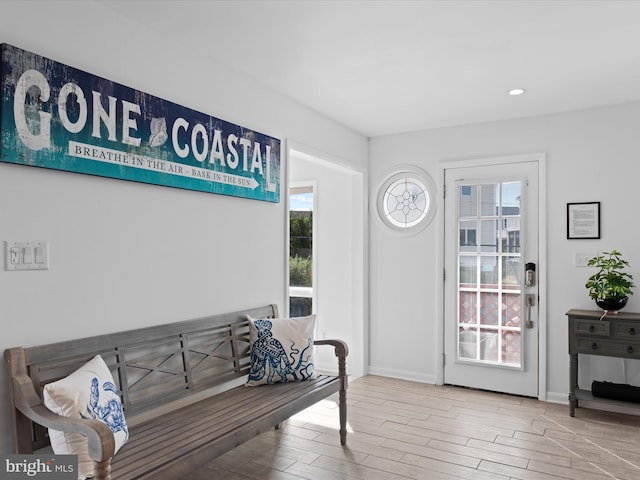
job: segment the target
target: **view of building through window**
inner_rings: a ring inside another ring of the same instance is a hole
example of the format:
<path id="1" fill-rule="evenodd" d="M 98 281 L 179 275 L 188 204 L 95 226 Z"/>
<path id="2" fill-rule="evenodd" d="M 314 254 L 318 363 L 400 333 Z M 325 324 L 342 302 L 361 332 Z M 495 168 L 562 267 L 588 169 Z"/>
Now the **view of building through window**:
<path id="1" fill-rule="evenodd" d="M 290 188 L 290 203 L 289 218 L 290 226 L 289 291 L 289 308 L 291 317 L 310 315 L 313 310 L 313 187 Z"/>
<path id="2" fill-rule="evenodd" d="M 458 259 L 459 263 L 458 290 L 459 307 L 458 312 L 458 357 L 464 360 L 518 367 L 522 364 L 521 340 L 522 330 L 521 307 L 522 279 L 520 233 L 521 214 L 520 205 L 521 181 L 490 184 L 461 185 L 458 192 L 458 226 L 459 236 Z"/>

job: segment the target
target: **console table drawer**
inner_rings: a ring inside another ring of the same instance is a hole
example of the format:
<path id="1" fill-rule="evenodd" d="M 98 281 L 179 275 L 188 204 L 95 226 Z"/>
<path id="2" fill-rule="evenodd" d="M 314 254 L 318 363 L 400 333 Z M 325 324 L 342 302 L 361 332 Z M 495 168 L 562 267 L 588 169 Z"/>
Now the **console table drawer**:
<path id="1" fill-rule="evenodd" d="M 627 343 L 611 341 L 612 340 L 581 336 L 576 338 L 576 345 L 577 353 L 581 353 L 612 356 L 631 358 L 640 358 L 640 345 L 632 342 Z"/>
<path id="2" fill-rule="evenodd" d="M 640 323 L 636 322 L 632 322 L 626 323 L 617 322 L 613 324 L 612 332 L 612 336 L 619 338 L 640 339 Z"/>
<path id="3" fill-rule="evenodd" d="M 608 336 L 610 335 L 610 322 L 605 320 L 599 320 L 581 319 L 579 318 L 575 320 L 575 334 L 585 335 Z"/>

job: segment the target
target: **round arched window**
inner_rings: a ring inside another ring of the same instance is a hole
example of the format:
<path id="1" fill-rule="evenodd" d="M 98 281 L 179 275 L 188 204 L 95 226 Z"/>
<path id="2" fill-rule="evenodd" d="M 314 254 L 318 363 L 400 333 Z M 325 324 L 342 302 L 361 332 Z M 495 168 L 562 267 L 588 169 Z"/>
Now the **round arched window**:
<path id="1" fill-rule="evenodd" d="M 416 231 L 426 226 L 431 220 L 435 213 L 435 187 L 431 179 L 426 173 L 415 167 L 404 167 L 401 171 L 397 171 L 386 178 L 379 190 L 377 202 L 378 214 L 383 223 L 390 228 L 399 231 Z"/>

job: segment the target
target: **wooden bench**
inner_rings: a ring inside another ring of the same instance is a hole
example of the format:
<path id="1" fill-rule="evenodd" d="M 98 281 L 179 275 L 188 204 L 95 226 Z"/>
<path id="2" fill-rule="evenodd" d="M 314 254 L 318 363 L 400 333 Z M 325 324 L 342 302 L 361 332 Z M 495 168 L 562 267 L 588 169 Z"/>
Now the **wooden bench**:
<path id="1" fill-rule="evenodd" d="M 47 428 L 84 434 L 88 439 L 89 455 L 94 460 L 96 480 L 153 478 L 173 480 L 259 434 L 280 424 L 294 414 L 335 393 L 339 393 L 340 442 L 346 444 L 346 398 L 347 380 L 345 362 L 348 351 L 345 343 L 338 340 L 318 340 L 315 345 L 332 345 L 338 359 L 337 376 L 318 374 L 313 380 L 252 387 L 243 386 L 249 368 L 249 332 L 247 314 L 255 318 L 277 317 L 277 306 L 272 305 L 238 312 L 27 348 L 18 347 L 5 350 L 10 384 L 14 453 L 32 453 L 48 445 Z M 129 432 L 128 442 L 114 455 L 114 437 L 109 427 L 97 420 L 71 419 L 55 415 L 42 404 L 43 385 L 66 376 L 93 358 L 99 353 L 111 370 L 120 392 Z"/>

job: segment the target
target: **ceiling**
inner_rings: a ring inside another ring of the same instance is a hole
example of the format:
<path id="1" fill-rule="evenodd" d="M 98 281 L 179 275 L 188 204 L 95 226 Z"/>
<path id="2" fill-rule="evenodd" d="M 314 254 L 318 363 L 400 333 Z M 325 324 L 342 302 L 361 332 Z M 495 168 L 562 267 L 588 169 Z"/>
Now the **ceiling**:
<path id="1" fill-rule="evenodd" d="M 447 126 L 567 111 L 640 100 L 640 1 L 630 0 L 534 0 L 426 0 L 341 0 L 232 0 L 187 1 L 95 0 L 173 41 L 180 43 L 210 59 L 213 70 L 220 65 L 244 75 L 368 137 Z M 525 94 L 513 98 L 506 91 L 517 87 L 527 89 Z"/>

